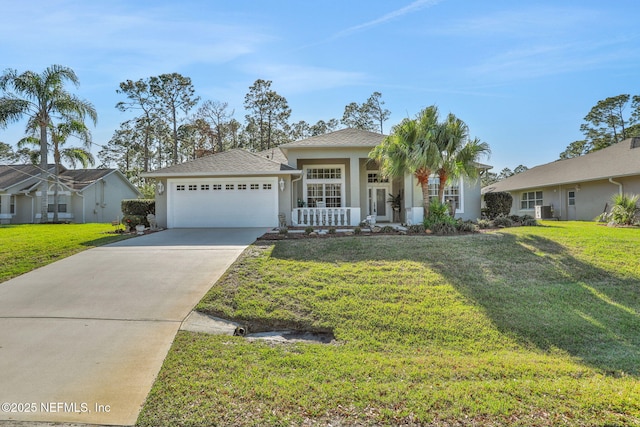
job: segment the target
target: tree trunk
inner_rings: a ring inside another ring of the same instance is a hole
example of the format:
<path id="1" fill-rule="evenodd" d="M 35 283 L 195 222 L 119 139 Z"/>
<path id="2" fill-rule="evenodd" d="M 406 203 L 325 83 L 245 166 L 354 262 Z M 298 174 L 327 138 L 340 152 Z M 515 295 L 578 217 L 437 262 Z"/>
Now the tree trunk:
<path id="1" fill-rule="evenodd" d="M 429 201 L 429 189 L 428 180 L 420 183 L 422 191 L 423 199 L 424 218 L 428 218 L 430 210 L 429 207 L 430 202 Z"/>
<path id="2" fill-rule="evenodd" d="M 48 182 L 49 178 L 48 173 L 48 153 L 46 123 L 40 123 L 40 165 L 41 181 L 40 185 L 41 193 L 41 223 L 48 223 Z"/>
<path id="3" fill-rule="evenodd" d="M 448 178 L 446 172 L 442 170 L 439 170 L 438 173 L 439 178 L 438 195 L 438 199 L 440 203 L 444 203 L 444 192 L 446 185 L 447 180 Z"/>

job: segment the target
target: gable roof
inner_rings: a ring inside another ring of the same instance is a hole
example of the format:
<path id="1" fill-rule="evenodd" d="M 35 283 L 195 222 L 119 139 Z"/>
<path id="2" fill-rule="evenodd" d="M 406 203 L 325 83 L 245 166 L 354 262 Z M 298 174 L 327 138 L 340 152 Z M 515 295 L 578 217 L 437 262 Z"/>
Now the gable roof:
<path id="1" fill-rule="evenodd" d="M 228 151 L 218 153 L 176 165 L 160 169 L 152 172 L 144 173 L 143 176 L 150 177 L 189 176 L 200 176 L 205 175 L 209 176 L 260 175 L 297 174 L 302 173 L 289 166 L 247 151 L 243 149 L 233 149 Z"/>
<path id="2" fill-rule="evenodd" d="M 372 148 L 380 144 L 386 135 L 359 129 L 348 128 L 329 133 L 315 136 L 305 139 L 278 146 L 286 151 L 289 148 L 325 147 L 358 148 Z"/>
<path id="3" fill-rule="evenodd" d="M 606 148 L 581 156 L 569 159 L 560 160 L 535 167 L 483 188 L 482 193 L 520 190 L 530 188 L 537 188 L 554 185 L 569 184 L 627 176 L 640 175 L 640 138 L 630 138 Z"/>
<path id="4" fill-rule="evenodd" d="M 77 170 L 67 170 L 61 173 L 59 177 L 61 183 L 63 184 L 73 191 L 81 191 L 101 178 L 111 174 L 116 170 L 113 169 L 81 169 Z"/>
<path id="5" fill-rule="evenodd" d="M 24 165 L 0 165 L 0 190 L 5 190 L 16 185 L 21 184 L 30 180 L 39 180 L 40 170 L 39 166 L 30 164 Z M 49 172 L 55 166 L 49 165 Z"/>

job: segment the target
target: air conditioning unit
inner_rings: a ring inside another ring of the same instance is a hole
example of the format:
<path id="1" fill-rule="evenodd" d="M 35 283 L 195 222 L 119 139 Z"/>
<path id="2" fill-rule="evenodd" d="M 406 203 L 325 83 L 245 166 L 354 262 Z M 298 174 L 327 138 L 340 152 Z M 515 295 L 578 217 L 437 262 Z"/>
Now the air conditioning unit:
<path id="1" fill-rule="evenodd" d="M 552 211 L 551 206 L 535 206 L 535 219 L 552 219 Z"/>

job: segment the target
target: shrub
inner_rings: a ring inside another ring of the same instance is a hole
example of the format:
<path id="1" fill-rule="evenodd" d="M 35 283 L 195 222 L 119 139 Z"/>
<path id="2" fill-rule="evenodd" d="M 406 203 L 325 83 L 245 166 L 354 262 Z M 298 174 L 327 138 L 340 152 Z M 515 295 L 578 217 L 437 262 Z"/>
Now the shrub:
<path id="1" fill-rule="evenodd" d="M 288 233 L 288 228 L 286 227 L 280 227 L 278 230 L 279 234 L 283 235 L 287 235 Z"/>
<path id="2" fill-rule="evenodd" d="M 461 221 L 460 219 L 456 225 L 457 230 L 460 232 L 469 232 L 473 233 L 478 231 L 478 225 L 475 224 L 471 221 Z"/>
<path id="3" fill-rule="evenodd" d="M 490 220 L 486 219 L 479 219 L 478 221 L 477 219 L 477 224 L 480 229 L 487 229 L 492 227 L 492 223 Z"/>
<path id="4" fill-rule="evenodd" d="M 151 199 L 126 199 L 121 201 L 121 208 L 123 215 L 122 224 L 130 228 L 133 228 L 137 225 L 141 224 L 148 228 L 150 225 L 147 219 L 147 214 L 155 214 L 155 200 Z"/>
<path id="5" fill-rule="evenodd" d="M 395 232 L 395 228 L 389 225 L 385 225 L 387 226 L 383 226 L 380 231 L 383 233 L 390 233 Z"/>
<path id="6" fill-rule="evenodd" d="M 457 221 L 449 215 L 449 205 L 436 201 L 431 201 L 429 209 L 429 215 L 424 219 L 423 224 L 425 228 L 430 230 L 435 234 L 451 234 L 457 232 L 456 227 Z"/>
<path id="7" fill-rule="evenodd" d="M 498 216 L 492 220 L 492 224 L 496 227 L 501 227 L 505 228 L 514 226 L 513 225 L 513 221 L 509 217 L 505 216 Z"/>
<path id="8" fill-rule="evenodd" d="M 640 210 L 637 204 L 640 197 L 639 195 L 621 194 L 617 194 L 612 197 L 613 208 L 612 206 L 610 217 L 611 221 L 612 222 L 617 225 L 632 225 L 639 220 Z"/>
<path id="9" fill-rule="evenodd" d="M 355 227 L 354 230 L 354 234 L 358 235 L 362 233 L 362 231 L 361 227 Z"/>
<path id="10" fill-rule="evenodd" d="M 506 217 L 509 213 L 511 209 L 513 200 L 512 196 L 508 193 L 504 192 L 496 192 L 494 193 L 486 193 L 484 197 L 486 208 L 486 214 L 489 219 L 494 219 L 501 215 Z"/>
<path id="11" fill-rule="evenodd" d="M 126 199 L 121 201 L 121 210 L 124 215 L 137 215 L 146 217 L 149 214 L 155 214 L 155 200 L 151 199 Z"/>
<path id="12" fill-rule="evenodd" d="M 414 234 L 424 234 L 426 229 L 425 228 L 423 224 L 415 224 L 408 227 L 408 232 Z"/>
<path id="13" fill-rule="evenodd" d="M 328 229 L 328 234 L 336 234 L 336 229 L 333 227 L 332 227 Z"/>
<path id="14" fill-rule="evenodd" d="M 314 230 L 313 227 L 309 226 L 305 228 L 304 233 L 307 235 L 311 234 Z"/>
<path id="15" fill-rule="evenodd" d="M 521 224 L 523 226 L 538 226 L 539 224 L 537 220 L 529 216 L 528 218 L 523 217 Z"/>

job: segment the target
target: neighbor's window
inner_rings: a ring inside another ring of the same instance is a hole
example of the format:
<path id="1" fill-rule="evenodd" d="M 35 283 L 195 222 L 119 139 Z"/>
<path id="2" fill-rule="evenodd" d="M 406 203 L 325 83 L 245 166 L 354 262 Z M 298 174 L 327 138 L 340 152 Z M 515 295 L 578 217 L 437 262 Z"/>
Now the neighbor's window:
<path id="1" fill-rule="evenodd" d="M 521 196 L 521 209 L 533 209 L 537 206 L 543 206 L 543 191 L 536 191 L 534 192 L 523 192 Z"/>
<path id="2" fill-rule="evenodd" d="M 67 204 L 66 195 L 58 195 L 58 212 L 61 213 L 66 213 L 67 211 Z M 54 203 L 50 203 L 49 205 L 48 203 L 48 211 L 49 213 L 53 213 L 55 209 L 55 205 Z M 48 200 L 53 201 L 53 196 L 50 196 Z"/>

